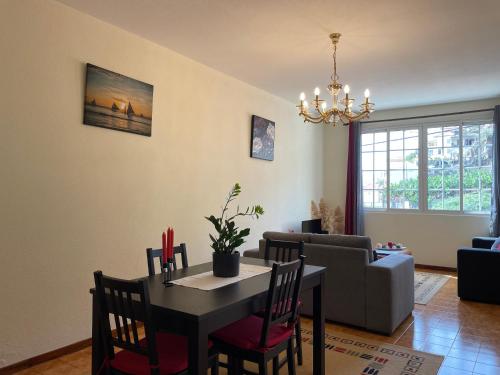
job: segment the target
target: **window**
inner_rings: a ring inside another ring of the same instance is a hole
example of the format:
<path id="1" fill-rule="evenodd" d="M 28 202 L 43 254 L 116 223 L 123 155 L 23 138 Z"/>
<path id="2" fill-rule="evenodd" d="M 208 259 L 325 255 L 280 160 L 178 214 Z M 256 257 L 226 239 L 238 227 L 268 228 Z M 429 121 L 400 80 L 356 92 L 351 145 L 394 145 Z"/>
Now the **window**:
<path id="1" fill-rule="evenodd" d="M 449 126 L 445 127 L 433 127 L 427 129 L 427 206 L 429 210 L 437 210 L 460 211 L 460 126 Z"/>
<path id="2" fill-rule="evenodd" d="M 390 156 L 389 160 L 390 176 L 390 208 L 403 209 L 419 209 L 419 203 L 419 129 L 407 129 L 398 131 L 390 131 Z"/>
<path id="3" fill-rule="evenodd" d="M 491 205 L 492 173 L 492 149 L 493 127 L 489 122 L 481 122 L 415 126 L 398 129 L 392 128 L 367 131 L 362 134 L 362 179 L 364 207 L 375 209 L 395 209 L 455 212 L 488 213 Z"/>
<path id="4" fill-rule="evenodd" d="M 386 208 L 387 172 L 387 132 L 376 132 L 374 133 L 362 134 L 362 177 L 364 206 L 372 208 Z"/>

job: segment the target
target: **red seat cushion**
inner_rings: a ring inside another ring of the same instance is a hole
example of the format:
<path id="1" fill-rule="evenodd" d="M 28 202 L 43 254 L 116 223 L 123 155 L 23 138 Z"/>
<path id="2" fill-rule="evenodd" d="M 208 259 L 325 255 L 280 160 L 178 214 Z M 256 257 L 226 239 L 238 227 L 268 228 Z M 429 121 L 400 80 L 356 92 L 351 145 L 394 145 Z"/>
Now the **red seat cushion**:
<path id="1" fill-rule="evenodd" d="M 265 351 L 290 338 L 293 334 L 293 327 L 288 327 L 284 325 L 274 325 L 270 328 L 268 337 L 267 346 L 264 348 L 260 347 L 260 341 L 263 323 L 263 318 L 253 315 L 229 325 L 213 333 L 213 337 L 231 345 L 238 347 L 242 349 L 260 351 Z"/>
<path id="2" fill-rule="evenodd" d="M 188 365 L 188 344 L 187 337 L 183 336 L 166 333 L 157 333 L 156 336 L 160 375 L 174 374 L 187 369 Z M 140 375 L 150 375 L 151 373 L 148 356 L 139 354 L 126 350 L 122 350 L 116 354 L 114 359 L 110 363 L 112 367 L 127 374 Z M 140 346 L 146 346 L 148 342 L 144 339 L 140 341 Z M 214 344 L 209 341 L 209 348 Z"/>

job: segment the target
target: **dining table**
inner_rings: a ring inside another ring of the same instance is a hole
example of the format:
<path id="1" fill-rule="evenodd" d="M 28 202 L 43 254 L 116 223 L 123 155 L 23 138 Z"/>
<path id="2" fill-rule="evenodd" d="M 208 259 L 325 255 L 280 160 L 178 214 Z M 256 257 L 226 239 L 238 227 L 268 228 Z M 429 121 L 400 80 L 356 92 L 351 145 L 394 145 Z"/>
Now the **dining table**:
<path id="1" fill-rule="evenodd" d="M 153 323 L 157 329 L 188 337 L 188 360 L 189 374 L 207 375 L 209 335 L 220 328 L 260 311 L 265 307 L 271 272 L 267 272 L 212 290 L 204 290 L 178 285 L 164 286 L 164 273 L 144 277 L 149 289 Z M 325 375 L 325 288 L 326 267 L 305 265 L 303 276 L 302 291 L 312 290 L 313 310 L 312 318 L 313 322 L 313 375 Z M 94 287 L 90 291 L 92 295 L 92 374 L 97 375 L 105 360 L 102 322 L 100 321 L 99 304 Z M 171 273 L 173 281 L 211 271 L 213 263 L 204 263 L 176 270 Z M 271 267 L 274 262 L 261 259 L 242 257 L 240 263 Z"/>

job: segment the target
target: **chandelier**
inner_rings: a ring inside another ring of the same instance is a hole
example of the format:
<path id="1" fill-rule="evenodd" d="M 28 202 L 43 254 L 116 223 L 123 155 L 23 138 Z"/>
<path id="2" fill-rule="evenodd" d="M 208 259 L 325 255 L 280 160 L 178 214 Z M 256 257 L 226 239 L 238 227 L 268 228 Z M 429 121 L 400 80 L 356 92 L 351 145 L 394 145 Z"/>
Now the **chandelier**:
<path id="1" fill-rule="evenodd" d="M 364 93 L 365 98 L 364 102 L 360 105 L 361 109 L 358 113 L 352 110 L 355 99 L 349 96 L 350 90 L 349 84 L 344 86 L 339 82 L 339 77 L 337 73 L 336 52 L 341 33 L 332 33 L 330 36 L 334 48 L 333 57 L 333 73 L 330 84 L 326 87 L 332 98 L 332 105 L 329 109 L 326 101 L 319 98 L 320 90 L 317 86 L 314 91 L 315 98 L 312 101 L 313 108 L 311 112 L 304 92 L 300 93 L 300 105 L 296 106 L 300 109 L 299 115 L 304 117 L 304 122 L 331 124 L 335 126 L 340 122 L 344 125 L 349 125 L 351 122 L 367 118 L 373 110 L 374 104 L 369 101 L 370 97 L 370 92 L 367 88 Z M 340 95 L 342 88 L 345 95 L 341 100 Z"/>

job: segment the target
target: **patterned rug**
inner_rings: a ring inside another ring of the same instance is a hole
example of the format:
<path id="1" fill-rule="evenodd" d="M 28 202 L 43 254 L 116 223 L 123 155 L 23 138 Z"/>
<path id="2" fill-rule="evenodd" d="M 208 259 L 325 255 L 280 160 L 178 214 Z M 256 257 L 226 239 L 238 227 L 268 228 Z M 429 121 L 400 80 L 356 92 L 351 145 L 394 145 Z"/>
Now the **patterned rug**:
<path id="1" fill-rule="evenodd" d="M 448 280 L 449 276 L 445 275 L 422 272 L 415 272 L 414 286 L 415 294 L 415 303 L 418 304 L 426 305 L 430 300 Z"/>
<path id="2" fill-rule="evenodd" d="M 326 350 L 326 374 L 343 375 L 436 375 L 445 357 L 418 351 L 404 347 L 369 340 L 341 333 L 326 333 L 325 338 Z M 312 358 L 312 344 L 313 340 L 312 331 L 303 328 L 303 344 L 304 358 Z M 307 374 L 312 373 L 305 362 L 304 366 L 298 368 L 298 374 Z"/>

